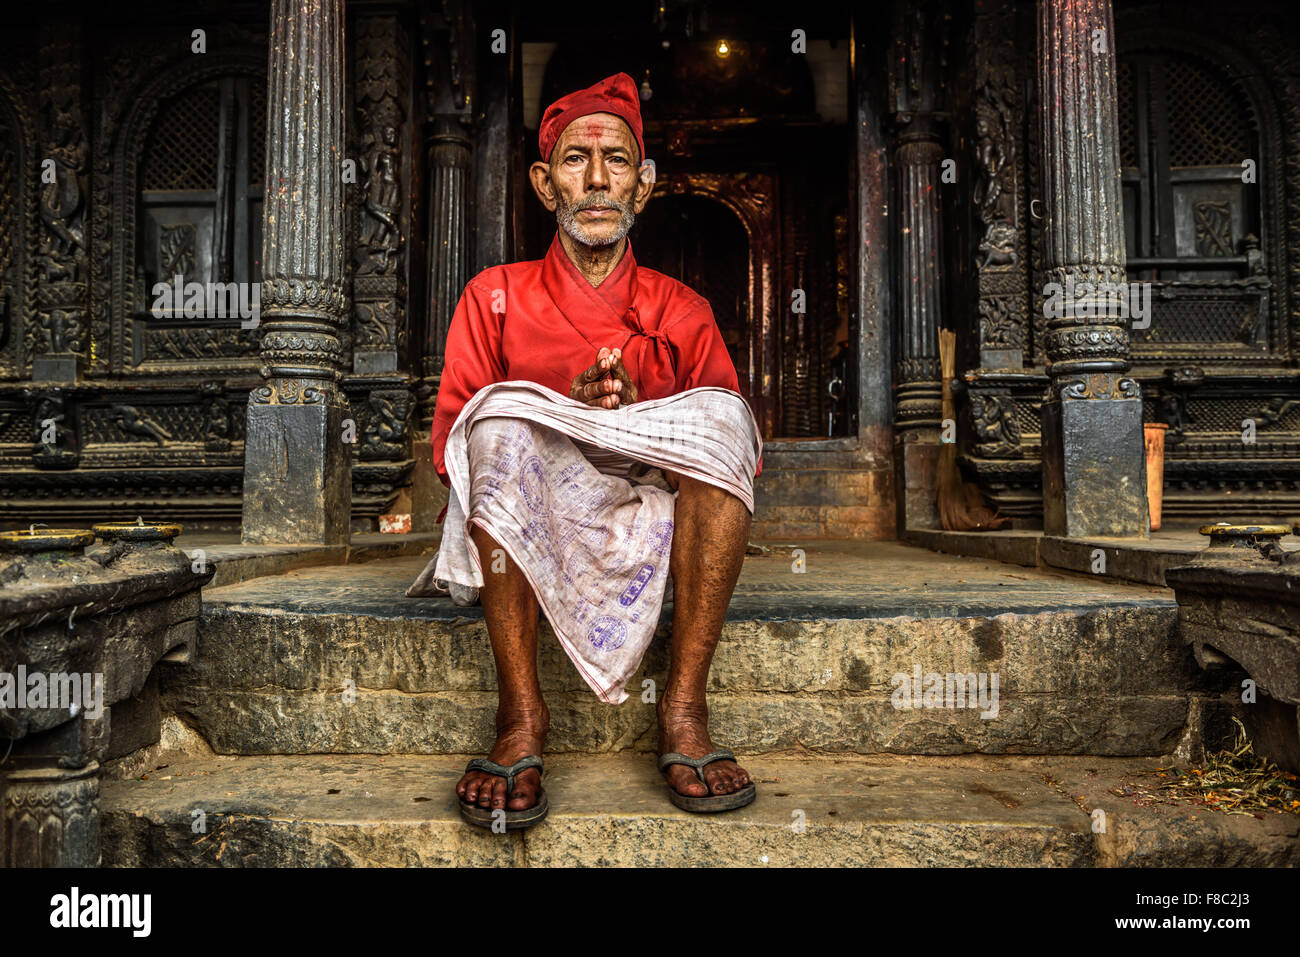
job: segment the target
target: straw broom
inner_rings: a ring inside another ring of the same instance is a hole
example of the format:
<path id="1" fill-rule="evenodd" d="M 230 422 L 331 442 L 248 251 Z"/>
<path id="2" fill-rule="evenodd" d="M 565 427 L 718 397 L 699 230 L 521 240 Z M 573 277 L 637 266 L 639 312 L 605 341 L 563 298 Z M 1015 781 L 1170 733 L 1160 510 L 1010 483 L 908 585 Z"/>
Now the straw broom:
<path id="1" fill-rule="evenodd" d="M 941 443 L 937 480 L 937 505 L 943 529 L 952 531 L 995 530 L 1004 527 L 1011 519 L 999 515 L 987 505 L 977 487 L 962 480 L 956 460 L 957 450 L 956 443 Z M 956 374 L 956 335 L 952 330 L 940 329 L 939 335 L 942 387 L 942 416 L 945 421 L 956 421 L 956 412 L 951 383 Z"/>

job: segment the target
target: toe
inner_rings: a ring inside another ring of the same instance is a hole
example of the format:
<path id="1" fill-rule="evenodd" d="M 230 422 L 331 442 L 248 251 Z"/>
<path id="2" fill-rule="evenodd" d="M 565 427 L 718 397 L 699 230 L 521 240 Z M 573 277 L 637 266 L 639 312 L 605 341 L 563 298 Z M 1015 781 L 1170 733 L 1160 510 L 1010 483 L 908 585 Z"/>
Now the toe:
<path id="1" fill-rule="evenodd" d="M 671 767 L 669 781 L 671 786 L 680 793 L 687 796 L 700 797 L 708 795 L 708 789 L 690 769 L 680 765 L 676 765 Z"/>
<path id="2" fill-rule="evenodd" d="M 711 794 L 718 795 L 729 793 L 733 788 L 730 777 L 726 769 L 715 765 L 705 775 L 709 783 Z"/>
<path id="3" fill-rule="evenodd" d="M 527 773 L 516 780 L 514 790 L 510 795 L 506 807 L 511 810 L 524 810 L 534 807 L 537 802 L 537 795 L 540 789 L 540 781 L 534 773 Z"/>

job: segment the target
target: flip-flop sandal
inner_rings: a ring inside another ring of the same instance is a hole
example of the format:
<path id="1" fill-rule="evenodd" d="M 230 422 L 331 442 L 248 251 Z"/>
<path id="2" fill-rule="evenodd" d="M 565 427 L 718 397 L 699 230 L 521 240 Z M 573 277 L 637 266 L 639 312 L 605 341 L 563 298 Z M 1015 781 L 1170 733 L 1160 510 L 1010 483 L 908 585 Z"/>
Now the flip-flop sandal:
<path id="1" fill-rule="evenodd" d="M 542 757 L 530 754 L 508 767 L 500 765 L 485 758 L 477 758 L 470 761 L 466 768 L 466 773 L 477 770 L 504 777 L 507 785 L 507 801 L 513 790 L 514 780 L 522 771 L 532 768 L 543 769 Z M 507 830 L 514 830 L 528 828 L 542 821 L 548 815 L 549 803 L 544 787 L 539 792 L 537 802 L 533 807 L 520 810 L 505 810 L 505 826 Z M 493 816 L 501 809 L 483 808 L 459 799 L 461 815 L 470 823 L 479 826 L 491 828 L 497 818 Z"/>
<path id="2" fill-rule="evenodd" d="M 713 813 L 737 809 L 752 803 L 756 796 L 756 786 L 752 783 L 730 794 L 698 796 L 683 795 L 669 785 L 669 796 L 672 803 L 683 810 L 695 813 Z M 720 749 L 699 758 L 692 759 L 680 753 L 668 753 L 659 758 L 658 765 L 660 771 L 664 773 L 669 765 L 680 764 L 693 768 L 702 783 L 707 784 L 703 772 L 703 767 L 720 760 L 735 760 L 735 756 L 730 750 Z"/>

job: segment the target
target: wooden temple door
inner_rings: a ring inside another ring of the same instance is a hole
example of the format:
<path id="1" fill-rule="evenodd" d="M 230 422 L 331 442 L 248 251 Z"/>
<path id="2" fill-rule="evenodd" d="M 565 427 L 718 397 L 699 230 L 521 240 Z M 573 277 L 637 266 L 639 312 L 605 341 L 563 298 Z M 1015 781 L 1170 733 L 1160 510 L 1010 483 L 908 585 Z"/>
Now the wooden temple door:
<path id="1" fill-rule="evenodd" d="M 633 230 L 632 239 L 638 263 L 679 279 L 708 300 L 737 371 L 741 391 L 750 403 L 765 439 L 778 434 L 780 420 L 780 377 L 777 363 L 779 332 L 775 324 L 775 276 L 779 275 L 777 257 L 778 229 L 773 201 L 775 183 L 771 175 L 692 172 L 659 179 L 653 197 Z"/>

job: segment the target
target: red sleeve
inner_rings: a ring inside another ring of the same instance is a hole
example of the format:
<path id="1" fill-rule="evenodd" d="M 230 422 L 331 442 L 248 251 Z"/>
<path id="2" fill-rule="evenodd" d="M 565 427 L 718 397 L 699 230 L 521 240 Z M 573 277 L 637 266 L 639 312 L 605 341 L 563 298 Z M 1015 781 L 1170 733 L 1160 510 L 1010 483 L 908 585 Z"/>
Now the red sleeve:
<path id="1" fill-rule="evenodd" d="M 701 299 L 701 308 L 694 310 L 673 324 L 671 336 L 678 353 L 678 392 L 707 386 L 723 388 L 740 393 L 737 373 L 708 302 Z M 756 476 L 762 472 L 761 455 L 756 465 Z"/>
<path id="2" fill-rule="evenodd" d="M 433 461 L 440 479 L 445 486 L 450 484 L 445 465 L 445 449 L 451 427 L 470 398 L 485 386 L 506 379 L 501 354 L 501 316 L 490 311 L 490 292 L 471 281 L 466 287 L 453 315 L 448 332 L 443 370 L 436 399 L 432 428 Z"/>
<path id="3" fill-rule="evenodd" d="M 699 308 L 693 310 L 673 324 L 668 332 L 678 353 L 677 392 L 708 386 L 719 387 L 739 392 L 738 376 L 711 310 L 706 301 L 701 300 Z"/>

